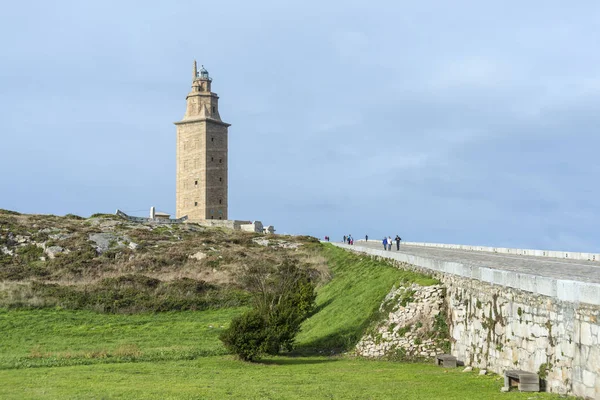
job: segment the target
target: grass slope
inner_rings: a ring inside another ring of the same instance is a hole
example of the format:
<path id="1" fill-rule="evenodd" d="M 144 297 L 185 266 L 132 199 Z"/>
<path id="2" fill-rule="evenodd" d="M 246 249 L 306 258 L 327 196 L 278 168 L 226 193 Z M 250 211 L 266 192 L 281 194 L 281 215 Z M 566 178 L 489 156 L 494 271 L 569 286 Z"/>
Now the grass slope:
<path id="1" fill-rule="evenodd" d="M 439 283 L 434 279 L 424 275 L 399 269 L 384 261 L 375 260 L 369 257 L 352 253 L 331 245 L 326 245 L 323 250 L 333 278 L 329 283 L 319 289 L 317 299 L 317 312 L 303 323 L 301 332 L 296 339 L 300 352 L 336 352 L 350 350 L 359 340 L 368 326 L 380 317 L 378 310 L 383 299 L 394 285 L 410 283 L 414 282 L 425 286 Z"/>

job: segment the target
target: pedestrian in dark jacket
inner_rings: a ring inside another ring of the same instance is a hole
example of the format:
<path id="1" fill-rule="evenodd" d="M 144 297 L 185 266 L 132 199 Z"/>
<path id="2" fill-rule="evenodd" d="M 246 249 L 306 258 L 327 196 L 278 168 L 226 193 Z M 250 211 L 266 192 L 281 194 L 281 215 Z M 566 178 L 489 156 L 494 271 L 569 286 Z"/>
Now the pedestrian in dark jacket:
<path id="1" fill-rule="evenodd" d="M 397 247 L 397 251 L 399 251 L 399 249 L 401 238 L 400 239 L 399 235 L 396 235 L 395 239 Z"/>
<path id="2" fill-rule="evenodd" d="M 388 246 L 387 237 L 384 237 L 383 241 L 382 242 L 384 249 L 385 250 L 387 250 L 387 244 Z"/>

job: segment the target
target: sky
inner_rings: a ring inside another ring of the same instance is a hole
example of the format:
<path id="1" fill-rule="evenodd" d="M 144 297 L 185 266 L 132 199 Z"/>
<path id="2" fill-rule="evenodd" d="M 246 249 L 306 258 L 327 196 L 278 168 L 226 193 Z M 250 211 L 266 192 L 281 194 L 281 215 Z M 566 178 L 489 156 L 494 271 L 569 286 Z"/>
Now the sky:
<path id="1" fill-rule="evenodd" d="M 0 14 L 0 208 L 27 213 L 88 215 L 120 209 L 134 215 L 147 215 L 150 206 L 175 214 L 175 122 L 183 118 L 194 58 L 211 73 L 222 119 L 232 124 L 229 130 L 229 218 L 274 224 L 278 233 L 304 234 L 341 240 L 343 234 L 376 239 L 397 234 L 408 241 L 600 252 L 598 200 L 600 196 L 600 52 L 596 51 L 600 32 L 600 3 L 593 1 L 462 1 L 217 1 L 12 1 L 3 1 Z"/>

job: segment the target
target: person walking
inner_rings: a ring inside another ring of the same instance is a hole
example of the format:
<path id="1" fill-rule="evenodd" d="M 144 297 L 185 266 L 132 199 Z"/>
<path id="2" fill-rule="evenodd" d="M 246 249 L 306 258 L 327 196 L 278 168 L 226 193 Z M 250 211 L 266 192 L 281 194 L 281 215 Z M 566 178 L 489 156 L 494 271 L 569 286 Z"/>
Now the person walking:
<path id="1" fill-rule="evenodd" d="M 365 235 L 365 242 L 368 242 L 368 235 Z"/>
<path id="2" fill-rule="evenodd" d="M 382 243 L 385 251 L 386 249 L 387 251 L 387 239 L 388 238 L 384 237 Z"/>
<path id="3" fill-rule="evenodd" d="M 346 244 L 347 240 L 347 238 L 344 234 L 343 239 L 343 243 Z"/>
<path id="4" fill-rule="evenodd" d="M 388 250 L 391 250 L 392 245 L 392 241 L 391 236 L 388 236 Z"/>
<path id="5" fill-rule="evenodd" d="M 401 238 L 400 239 L 399 235 L 396 235 L 395 239 L 397 247 L 397 251 L 399 251 L 399 249 Z"/>

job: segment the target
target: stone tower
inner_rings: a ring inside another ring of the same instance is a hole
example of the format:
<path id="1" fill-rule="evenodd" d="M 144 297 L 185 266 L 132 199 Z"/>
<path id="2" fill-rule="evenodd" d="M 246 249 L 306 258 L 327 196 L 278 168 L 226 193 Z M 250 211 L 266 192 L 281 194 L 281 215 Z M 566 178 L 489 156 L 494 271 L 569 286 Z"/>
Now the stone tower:
<path id="1" fill-rule="evenodd" d="M 186 96 L 187 106 L 185 114 L 181 121 L 175 123 L 177 129 L 176 172 L 176 218 L 187 215 L 190 221 L 205 219 L 228 220 L 228 170 L 227 166 L 228 140 L 227 136 L 229 124 L 222 121 L 219 114 L 217 94 L 211 91 L 212 80 L 204 66 L 199 72 L 194 60 L 191 92 Z"/>

